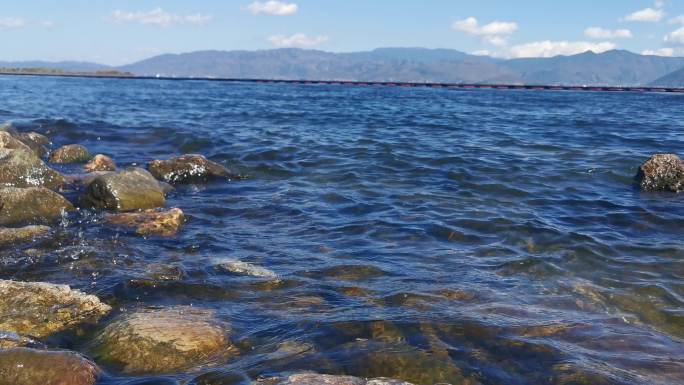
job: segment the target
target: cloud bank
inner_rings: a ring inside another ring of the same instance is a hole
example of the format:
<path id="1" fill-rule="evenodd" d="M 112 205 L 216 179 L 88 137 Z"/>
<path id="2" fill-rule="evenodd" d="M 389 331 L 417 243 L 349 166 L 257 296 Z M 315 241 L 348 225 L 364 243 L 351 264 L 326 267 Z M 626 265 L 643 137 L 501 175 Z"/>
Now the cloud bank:
<path id="1" fill-rule="evenodd" d="M 245 8 L 255 15 L 260 14 L 265 14 L 281 16 L 291 15 L 297 13 L 298 9 L 298 5 L 294 3 L 287 3 L 279 1 L 275 1 L 270 1 L 263 2 L 259 1 L 255 1 L 247 6 Z"/>
<path id="2" fill-rule="evenodd" d="M 307 35 L 302 33 L 298 33 L 290 36 L 280 35 L 276 35 L 272 36 L 267 39 L 271 44 L 277 47 L 311 47 L 326 43 L 330 39 L 326 36 L 320 36 L 310 37 Z"/>
<path id="3" fill-rule="evenodd" d="M 633 36 L 631 31 L 627 29 L 610 30 L 599 27 L 592 27 L 585 29 L 584 34 L 587 37 L 593 39 L 603 39 L 626 38 L 632 38 Z"/>
<path id="4" fill-rule="evenodd" d="M 519 28 L 516 22 L 506 22 L 496 21 L 480 26 L 478 20 L 474 17 L 470 17 L 466 19 L 455 21 L 452 25 L 452 29 L 474 36 L 482 38 L 486 42 L 498 46 L 503 46 L 507 44 L 507 39 Z"/>

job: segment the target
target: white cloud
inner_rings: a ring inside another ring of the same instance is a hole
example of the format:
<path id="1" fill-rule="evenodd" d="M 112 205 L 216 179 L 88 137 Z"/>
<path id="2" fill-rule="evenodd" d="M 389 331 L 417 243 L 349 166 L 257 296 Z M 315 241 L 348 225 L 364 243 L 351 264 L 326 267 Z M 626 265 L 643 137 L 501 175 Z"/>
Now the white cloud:
<path id="1" fill-rule="evenodd" d="M 147 12 L 140 11 L 134 12 L 126 12 L 119 10 L 114 11 L 112 15 L 112 20 L 119 23 L 137 23 L 147 25 L 154 25 L 164 27 L 166 27 L 177 24 L 183 24 L 204 25 L 214 18 L 210 15 L 200 14 L 200 13 L 184 15 L 173 14 L 165 11 L 159 7 Z"/>
<path id="2" fill-rule="evenodd" d="M 26 27 L 28 23 L 24 19 L 18 18 L 13 18 L 9 17 L 11 18 L 0 18 L 0 30 L 11 29 L 21 28 Z"/>
<path id="3" fill-rule="evenodd" d="M 40 26 L 47 29 L 51 29 L 55 27 L 55 23 L 51 21 L 44 21 L 40 23 Z"/>
<path id="4" fill-rule="evenodd" d="M 684 24 L 684 15 L 680 15 L 680 16 L 675 17 L 671 19 L 670 18 L 670 23 L 673 24 Z"/>
<path id="5" fill-rule="evenodd" d="M 679 45 L 684 45 L 684 27 L 682 27 L 668 34 L 664 37 L 664 41 L 667 43 Z"/>
<path id="6" fill-rule="evenodd" d="M 320 36 L 310 37 L 302 33 L 298 33 L 290 36 L 280 35 L 275 35 L 268 38 L 268 41 L 273 45 L 279 47 L 310 47 L 326 43 L 330 39 L 326 36 Z"/>
<path id="7" fill-rule="evenodd" d="M 599 27 L 592 27 L 585 29 L 584 34 L 587 37 L 593 39 L 602 39 L 625 38 L 632 38 L 633 36 L 631 31 L 627 29 L 622 29 L 610 30 Z"/>
<path id="8" fill-rule="evenodd" d="M 661 20 L 666 15 L 662 8 L 656 4 L 656 8 L 648 8 L 638 11 L 626 16 L 624 20 L 628 21 L 643 22 L 657 22 Z"/>
<path id="9" fill-rule="evenodd" d="M 675 50 L 672 48 L 661 48 L 659 49 L 651 50 L 647 50 L 641 51 L 642 55 L 648 55 L 663 56 L 670 57 L 674 56 Z"/>
<path id="10" fill-rule="evenodd" d="M 590 51 L 597 53 L 608 51 L 616 48 L 615 44 L 611 42 L 601 42 L 595 43 L 591 42 L 547 41 L 539 41 L 519 45 L 515 45 L 500 53 L 499 56 L 514 58 L 537 57 L 551 57 L 561 55 L 572 55 Z"/>
<path id="11" fill-rule="evenodd" d="M 495 21 L 485 25 L 480 26 L 476 18 L 472 17 L 465 19 L 456 21 L 452 24 L 452 28 L 455 30 L 467 33 L 467 34 L 480 37 L 486 42 L 498 46 L 503 46 L 507 44 L 508 37 L 514 33 L 518 28 L 517 22 L 507 22 Z"/>
<path id="12" fill-rule="evenodd" d="M 298 10 L 298 5 L 294 3 L 286 3 L 284 2 L 271 0 L 263 2 L 259 1 L 256 1 L 245 7 L 252 13 L 256 15 L 257 14 L 265 14 L 282 16 L 295 14 Z"/>

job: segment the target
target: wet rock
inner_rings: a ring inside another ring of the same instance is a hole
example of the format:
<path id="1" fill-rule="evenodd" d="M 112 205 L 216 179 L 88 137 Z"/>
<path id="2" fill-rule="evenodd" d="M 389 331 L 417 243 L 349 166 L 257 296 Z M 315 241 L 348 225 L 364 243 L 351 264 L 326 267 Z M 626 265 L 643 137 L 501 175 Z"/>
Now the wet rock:
<path id="1" fill-rule="evenodd" d="M 29 152 L 33 152 L 33 150 L 28 146 L 21 141 L 17 139 L 9 133 L 4 131 L 0 131 L 0 148 L 14 150 L 23 150 Z"/>
<path id="2" fill-rule="evenodd" d="M 160 211 L 153 209 L 137 212 L 106 215 L 105 219 L 107 223 L 118 226 L 122 226 L 131 228 L 135 228 L 137 233 L 144 236 L 156 235 L 166 237 L 175 236 L 185 220 L 184 212 L 178 208 L 174 208 L 166 211 Z"/>
<path id="3" fill-rule="evenodd" d="M 96 208 L 115 210 L 122 212 L 155 208 L 164 206 L 165 202 L 164 192 L 157 181 L 149 172 L 140 168 L 129 168 L 122 171 L 99 176 L 88 185 L 83 200 L 83 204 Z"/>
<path id="4" fill-rule="evenodd" d="M 196 366 L 228 358 L 233 352 L 229 339 L 230 329 L 215 318 L 212 311 L 187 307 L 175 307 L 164 309 L 144 309 L 122 316 L 107 326 L 96 339 L 92 350 L 95 358 L 100 362 L 111 365 L 127 374 L 160 373 L 170 373 L 189 370 Z"/>
<path id="5" fill-rule="evenodd" d="M 0 226 L 14 225 L 19 224 L 43 224 L 53 222 L 62 216 L 64 212 L 72 211 L 74 208 L 64 197 L 50 190 L 40 187 L 23 188 L 7 187 L 0 187 Z"/>
<path id="6" fill-rule="evenodd" d="M 94 157 L 83 167 L 86 172 L 105 171 L 116 171 L 116 165 L 112 159 L 105 155 L 99 154 Z"/>
<path id="7" fill-rule="evenodd" d="M 99 370 L 96 365 L 77 353 L 65 351 L 49 351 L 24 348 L 16 348 L 0 351 L 0 383 L 16 385 L 94 385 L 99 375 Z"/>
<path id="8" fill-rule="evenodd" d="M 407 382 L 385 378 L 378 378 L 367 380 L 358 377 L 338 375 L 330 375 L 311 373 L 302 373 L 288 376 L 284 378 L 274 378 L 264 379 L 253 382 L 253 385 L 413 385 Z"/>
<path id="9" fill-rule="evenodd" d="M 32 339 L 27 337 L 21 336 L 15 333 L 4 332 L 0 332 L 0 350 L 21 347 L 32 347 L 40 345 Z"/>
<path id="10" fill-rule="evenodd" d="M 5 280 L 0 280 L 0 330 L 41 338 L 83 323 L 95 322 L 102 316 L 109 312 L 111 308 L 92 295 L 87 295 L 77 290 L 73 290 L 65 285 L 57 285 L 46 283 L 21 282 Z"/>
<path id="11" fill-rule="evenodd" d="M 180 266 L 164 264 L 157 263 L 147 266 L 147 276 L 151 279 L 157 281 L 179 281 L 183 279 L 186 274 Z"/>
<path id="12" fill-rule="evenodd" d="M 14 137 L 29 147 L 33 151 L 35 155 L 41 158 L 47 155 L 48 151 L 47 147 L 50 145 L 50 140 L 45 136 L 41 134 L 34 132 L 29 132 L 27 133 L 17 133 Z"/>
<path id="13" fill-rule="evenodd" d="M 219 269 L 236 274 L 245 275 L 262 278 L 278 278 L 278 276 L 275 272 L 260 266 L 247 262 L 239 261 L 237 260 L 222 259 L 214 261 Z"/>
<path id="14" fill-rule="evenodd" d="M 40 186 L 52 189 L 59 187 L 65 183 L 63 176 L 56 171 L 50 168 L 30 150 L 20 148 L 16 149 L 0 148 L 0 186 L 23 187 L 36 187 Z"/>
<path id="15" fill-rule="evenodd" d="M 68 175 L 64 175 L 66 183 L 70 184 L 74 184 L 84 186 L 88 185 L 98 177 L 104 175 L 111 174 L 111 171 L 95 171 L 86 173 L 82 174 Z"/>
<path id="16" fill-rule="evenodd" d="M 148 169 L 156 178 L 169 183 L 184 183 L 198 181 L 205 181 L 214 178 L 230 178 L 235 177 L 227 168 L 219 164 L 209 160 L 202 155 L 192 154 L 188 154 L 167 160 L 155 160 L 149 163 Z"/>
<path id="17" fill-rule="evenodd" d="M 51 228 L 47 226 L 37 226 L 28 226 L 20 228 L 0 228 L 0 246 L 10 245 L 30 241 L 49 232 Z"/>
<path id="18" fill-rule="evenodd" d="M 64 164 L 77 163 L 83 163 L 88 161 L 92 158 L 90 154 L 86 147 L 76 144 L 72 144 L 70 145 L 66 145 L 59 148 L 51 153 L 49 158 L 49 162 L 54 163 Z"/>
<path id="19" fill-rule="evenodd" d="M 640 167 L 637 173 L 636 178 L 642 190 L 647 191 L 660 191 L 679 192 L 684 191 L 684 163 L 677 155 L 671 154 L 656 154 L 643 164 Z"/>

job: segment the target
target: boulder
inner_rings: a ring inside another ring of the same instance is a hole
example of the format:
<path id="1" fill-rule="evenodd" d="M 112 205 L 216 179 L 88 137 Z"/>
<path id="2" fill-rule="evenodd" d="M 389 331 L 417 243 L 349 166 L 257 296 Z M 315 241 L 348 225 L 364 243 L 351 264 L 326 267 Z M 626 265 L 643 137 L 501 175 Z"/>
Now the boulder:
<path id="1" fill-rule="evenodd" d="M 7 123 L 0 124 L 0 132 L 7 132 L 13 135 L 17 134 L 18 132 L 14 126 L 11 122 L 5 122 Z"/>
<path id="2" fill-rule="evenodd" d="M 403 381 L 385 378 L 365 379 L 357 377 L 340 375 L 330 375 L 311 373 L 301 373 L 282 378 L 268 378 L 255 381 L 252 385 L 413 385 Z"/>
<path id="3" fill-rule="evenodd" d="M 94 157 L 83 167 L 86 172 L 105 171 L 116 171 L 116 165 L 112 159 L 105 155 L 99 154 Z"/>
<path id="4" fill-rule="evenodd" d="M 148 169 L 156 178 L 169 183 L 177 183 L 200 182 L 215 178 L 230 178 L 235 177 L 227 168 L 219 164 L 209 160 L 205 156 L 194 154 L 188 154 L 181 156 L 166 160 L 155 160 L 149 163 Z"/>
<path id="5" fill-rule="evenodd" d="M 9 133 L 5 131 L 0 131 L 0 148 L 4 149 L 17 150 L 22 150 L 30 152 L 34 151 L 27 145 Z"/>
<path id="6" fill-rule="evenodd" d="M 27 226 L 20 228 L 0 228 L 0 246 L 11 245 L 30 241 L 35 238 L 50 232 L 51 228 L 47 226 Z"/>
<path id="7" fill-rule="evenodd" d="M 59 187 L 65 183 L 64 177 L 56 171 L 50 168 L 39 158 L 32 151 L 22 148 L 14 149 L 4 148 L 0 148 L 0 186 L 23 187 L 44 187 L 52 189 Z"/>
<path id="8" fill-rule="evenodd" d="M 137 233 L 144 236 L 156 235 L 166 237 L 175 236 L 181 226 L 185 221 L 185 217 L 183 211 L 178 208 L 174 208 L 166 211 L 160 211 L 155 209 L 151 209 L 139 212 L 112 214 L 106 215 L 105 219 L 107 223 L 124 227 L 135 228 Z"/>
<path id="9" fill-rule="evenodd" d="M 17 385 L 95 385 L 100 372 L 96 365 L 82 356 L 74 352 L 64 351 L 50 351 L 25 348 L 16 348 L 0 351 L 0 384 Z"/>
<path id="10" fill-rule="evenodd" d="M 59 148 L 51 153 L 49 158 L 49 162 L 54 163 L 64 164 L 75 163 L 83 163 L 88 161 L 92 158 L 90 154 L 86 147 L 76 144 L 72 144 L 70 145 L 66 145 Z"/>
<path id="11" fill-rule="evenodd" d="M 65 212 L 72 211 L 74 208 L 70 202 L 60 195 L 52 191 L 42 187 L 19 188 L 15 187 L 0 187 L 0 226 L 24 224 L 44 224 L 53 222 L 60 218 Z"/>
<path id="12" fill-rule="evenodd" d="M 229 337 L 230 329 L 215 318 L 212 311 L 187 307 L 174 307 L 162 309 L 142 309 L 121 316 L 108 325 L 96 338 L 91 350 L 96 360 L 112 366 L 126 374 L 170 373 L 187 371 L 197 366 L 228 358 L 232 352 Z"/>
<path id="13" fill-rule="evenodd" d="M 77 290 L 73 290 L 68 286 L 37 282 L 22 282 L 6 280 L 0 280 L 0 330 L 41 338 L 70 328 L 83 323 L 95 322 L 102 316 L 108 313 L 112 309 L 93 295 L 87 295 Z"/>
<path id="14" fill-rule="evenodd" d="M 676 193 L 684 191 L 684 163 L 677 155 L 671 154 L 655 154 L 640 167 L 637 173 L 636 178 L 642 190 L 647 191 L 667 191 Z"/>
<path id="15" fill-rule="evenodd" d="M 50 142 L 49 138 L 44 135 L 34 132 L 29 132 L 27 133 L 17 133 L 14 137 L 29 147 L 33 151 L 35 155 L 41 158 L 47 155 L 48 151 L 47 146 L 49 146 Z"/>
<path id="16" fill-rule="evenodd" d="M 122 171 L 99 176 L 88 185 L 83 201 L 84 204 L 95 208 L 114 210 L 123 212 L 163 207 L 165 203 L 164 193 L 159 183 L 149 172 L 140 168 L 129 168 Z"/>

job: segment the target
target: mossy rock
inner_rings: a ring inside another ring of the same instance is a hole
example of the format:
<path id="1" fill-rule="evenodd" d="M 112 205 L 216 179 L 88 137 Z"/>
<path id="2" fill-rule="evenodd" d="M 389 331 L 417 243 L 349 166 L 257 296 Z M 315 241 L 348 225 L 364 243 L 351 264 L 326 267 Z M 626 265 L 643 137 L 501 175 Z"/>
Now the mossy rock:
<path id="1" fill-rule="evenodd" d="M 191 370 L 195 367 L 213 362 L 225 360 L 234 353 L 229 340 L 230 328 L 215 318 L 212 311 L 187 307 L 174 307 L 163 309 L 142 309 L 121 316 L 105 327 L 97 337 L 91 350 L 96 360 L 127 374 L 173 373 Z"/>
<path id="2" fill-rule="evenodd" d="M 49 162 L 54 163 L 62 164 L 79 163 L 83 163 L 87 162 L 92 158 L 87 148 L 84 146 L 76 144 L 62 146 L 51 153 L 49 158 Z"/>
<path id="3" fill-rule="evenodd" d="M 65 180 L 61 174 L 49 167 L 29 149 L 21 148 L 14 149 L 6 148 L 0 148 L 0 186 L 21 187 L 44 187 L 54 189 L 64 184 Z"/>
<path id="4" fill-rule="evenodd" d="M 114 210 L 123 212 L 130 211 L 150 209 L 164 206 L 165 202 L 164 192 L 155 178 L 146 170 L 139 168 L 129 168 L 122 171 L 98 176 L 87 187 L 83 200 L 83 204 L 94 208 Z"/>
<path id="5" fill-rule="evenodd" d="M 17 334 L 42 338 L 83 323 L 95 322 L 102 316 L 108 313 L 112 309 L 93 295 L 88 295 L 76 290 L 71 290 L 68 286 L 37 282 L 23 282 L 4 280 L 0 280 L 0 330 L 9 331 Z"/>
<path id="6" fill-rule="evenodd" d="M 155 160 L 149 163 L 148 170 L 158 179 L 170 183 L 178 183 L 199 182 L 206 181 L 210 179 L 221 178 L 227 179 L 237 177 L 233 174 L 225 167 L 215 162 L 208 160 L 205 156 L 194 154 L 188 154 L 166 160 Z"/>
<path id="7" fill-rule="evenodd" d="M 57 220 L 66 212 L 74 210 L 73 205 L 63 197 L 53 191 L 40 187 L 23 188 L 9 187 L 0 187 L 0 226 L 23 224 L 30 225 L 51 223 Z"/>
<path id="8" fill-rule="evenodd" d="M 96 365 L 84 357 L 76 353 L 67 351 L 50 351 L 25 348 L 15 348 L 0 351 L 0 384 L 15 385 L 93 385 L 97 382 L 100 372 Z"/>

